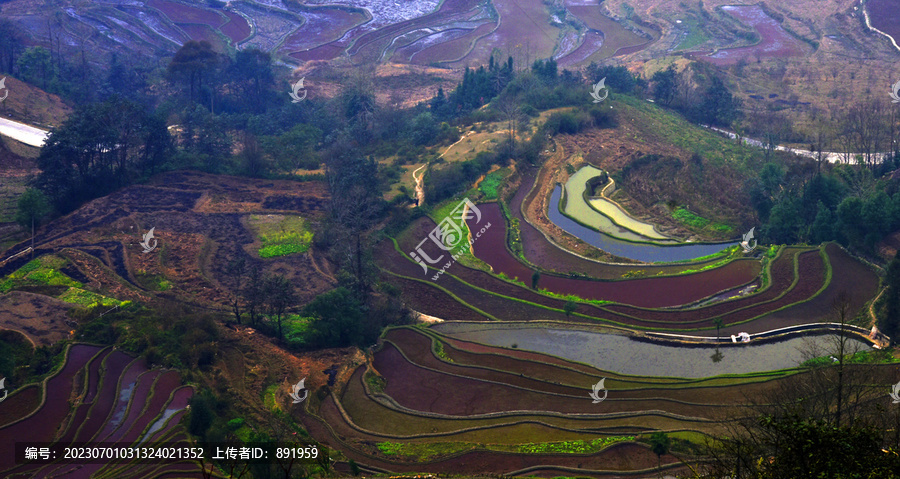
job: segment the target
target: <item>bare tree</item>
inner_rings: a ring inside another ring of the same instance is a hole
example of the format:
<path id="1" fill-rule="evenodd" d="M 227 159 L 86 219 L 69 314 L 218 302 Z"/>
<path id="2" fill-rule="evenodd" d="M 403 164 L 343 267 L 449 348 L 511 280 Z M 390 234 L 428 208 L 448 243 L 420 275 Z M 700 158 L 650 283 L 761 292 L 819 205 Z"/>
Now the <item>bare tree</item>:
<path id="1" fill-rule="evenodd" d="M 226 272 L 230 279 L 232 288 L 229 294 L 229 302 L 236 320 L 238 324 L 241 324 L 243 298 L 242 294 L 243 288 L 243 280 L 247 272 L 246 260 L 243 256 L 230 262 L 226 268 Z"/>
<path id="2" fill-rule="evenodd" d="M 850 133 L 853 143 L 854 149 L 863 156 L 864 163 L 871 168 L 875 167 L 877 153 L 884 141 L 885 133 L 885 114 L 886 106 L 882 100 L 871 98 L 849 107 L 846 118 L 846 130 Z"/>

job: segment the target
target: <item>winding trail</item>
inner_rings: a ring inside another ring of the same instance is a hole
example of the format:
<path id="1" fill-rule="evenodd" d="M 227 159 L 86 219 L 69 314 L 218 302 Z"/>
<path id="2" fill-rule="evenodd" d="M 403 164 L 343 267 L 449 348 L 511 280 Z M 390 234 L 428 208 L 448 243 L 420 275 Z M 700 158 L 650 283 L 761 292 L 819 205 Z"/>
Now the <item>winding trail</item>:
<path id="1" fill-rule="evenodd" d="M 427 164 L 424 164 L 412 172 L 416 183 L 415 188 L 416 197 L 418 202 L 417 206 L 422 206 L 424 203 L 424 191 L 423 187 L 422 182 L 424 176 L 424 172 L 420 175 L 416 177 L 416 173 L 427 166 Z"/>

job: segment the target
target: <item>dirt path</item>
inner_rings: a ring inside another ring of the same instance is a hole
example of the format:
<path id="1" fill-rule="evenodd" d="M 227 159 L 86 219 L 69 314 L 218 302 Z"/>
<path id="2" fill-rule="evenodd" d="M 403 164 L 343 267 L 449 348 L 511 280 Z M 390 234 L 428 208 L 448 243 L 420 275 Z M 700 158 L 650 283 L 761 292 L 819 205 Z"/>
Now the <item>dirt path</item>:
<path id="1" fill-rule="evenodd" d="M 868 312 L 871 320 L 870 326 L 875 326 L 877 323 L 877 318 L 874 311 L 874 306 L 886 289 L 882 289 L 879 293 L 870 303 L 868 308 Z"/>
<path id="2" fill-rule="evenodd" d="M 423 187 L 422 182 L 424 176 L 424 172 L 420 175 L 416 177 L 416 173 L 427 166 L 427 164 L 424 164 L 412 172 L 416 184 L 415 189 L 416 197 L 418 201 L 416 206 L 420 206 L 424 204 L 424 191 Z"/>

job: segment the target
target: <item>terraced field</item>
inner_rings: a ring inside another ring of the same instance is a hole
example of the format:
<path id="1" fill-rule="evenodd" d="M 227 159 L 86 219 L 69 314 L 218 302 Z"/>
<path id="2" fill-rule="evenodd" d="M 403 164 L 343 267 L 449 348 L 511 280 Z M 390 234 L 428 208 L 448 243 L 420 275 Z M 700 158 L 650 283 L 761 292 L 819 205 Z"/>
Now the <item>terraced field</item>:
<path id="1" fill-rule="evenodd" d="M 587 164 L 571 176 L 564 186 L 564 194 L 560 204 L 560 210 L 576 221 L 589 227 L 608 234 L 614 237 L 631 241 L 671 241 L 671 239 L 657 232 L 652 225 L 640 222 L 622 213 L 614 216 L 598 208 L 589 200 L 586 191 L 588 183 L 602 173 L 602 171 Z"/>
<path id="2" fill-rule="evenodd" d="M 144 360 L 134 358 L 120 351 L 76 343 L 68 349 L 65 363 L 56 374 L 41 384 L 20 389 L 6 399 L 0 418 L 0 435 L 20 442 L 99 443 L 115 443 L 121 445 L 150 445 L 164 442 L 168 446 L 191 447 L 186 431 L 179 425 L 194 390 L 188 386 L 181 386 L 181 380 L 177 372 L 148 369 Z M 78 464 L 59 456 L 49 463 L 13 463 L 13 454 L 2 454 L 0 458 L 0 475 L 9 478 L 53 477 L 76 473 L 80 477 L 107 474 L 129 477 L 149 477 L 164 473 L 176 473 L 181 477 L 203 477 L 198 464 L 190 460 L 144 461 L 122 461 L 118 463 Z"/>
<path id="3" fill-rule="evenodd" d="M 429 329 L 404 327 L 388 330 L 370 366 L 360 366 L 342 389 L 309 407 L 303 421 L 313 434 L 371 470 L 434 472 L 469 474 L 487 473 L 557 475 L 561 471 L 574 475 L 651 474 L 657 460 L 642 441 L 655 431 L 701 437 L 722 432 L 725 421 L 742 415 L 746 394 L 764 395 L 797 372 L 790 370 L 716 378 L 690 379 L 626 376 L 532 352 L 494 347 L 453 339 Z M 588 398 L 589 386 L 604 377 L 609 397 L 598 405 Z M 695 461 L 691 456 L 662 456 L 663 470 L 674 473 L 685 468 L 678 460 Z M 887 378 L 891 371 L 885 367 L 878 372 Z M 535 454 L 525 451 L 549 451 Z"/>
<path id="4" fill-rule="evenodd" d="M 218 50 L 257 48 L 274 54 L 291 63 L 319 60 L 331 60 L 346 55 L 358 64 L 387 61 L 403 63 L 460 67 L 486 63 L 494 48 L 502 49 L 523 63 L 535 58 L 550 58 L 559 49 L 567 65 L 579 65 L 594 59 L 615 55 L 619 49 L 646 46 L 652 37 L 643 38 L 595 9 L 588 16 L 582 6 L 563 6 L 590 24 L 590 31 L 584 32 L 562 21 L 565 15 L 552 14 L 541 0 L 509 1 L 449 0 L 399 3 L 383 0 L 306 0 L 301 2 L 250 0 L 235 2 L 190 2 L 182 0 L 163 0 L 79 2 L 66 1 L 60 7 L 66 14 L 54 16 L 55 25 L 47 23 L 48 12 L 38 4 L 24 0 L 15 0 L 4 3 L 4 14 L 30 32 L 36 40 L 47 38 L 51 27 L 64 45 L 88 45 L 100 54 L 123 50 L 149 58 L 172 53 L 189 40 L 207 40 Z M 559 42 L 563 30 L 569 40 L 563 42 L 577 48 L 573 51 Z"/>

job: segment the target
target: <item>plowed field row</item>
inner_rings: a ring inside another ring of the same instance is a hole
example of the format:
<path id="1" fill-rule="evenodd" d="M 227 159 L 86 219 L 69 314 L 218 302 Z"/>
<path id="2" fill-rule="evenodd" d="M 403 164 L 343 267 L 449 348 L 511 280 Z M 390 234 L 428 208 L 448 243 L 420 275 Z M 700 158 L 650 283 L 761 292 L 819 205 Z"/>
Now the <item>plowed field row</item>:
<path id="1" fill-rule="evenodd" d="M 770 271 L 771 285 L 760 293 L 740 299 L 687 310 L 655 310 L 616 305 L 599 306 L 587 304 L 580 305 L 576 315 L 567 318 L 563 312 L 565 301 L 541 295 L 523 287 L 508 283 L 484 273 L 455 264 L 434 283 L 429 277 L 416 282 L 420 294 L 423 286 L 432 289 L 431 297 L 435 295 L 437 285 L 459 299 L 496 319 L 517 321 L 528 320 L 587 321 L 604 320 L 626 327 L 664 329 L 714 328 L 713 318 L 722 317 L 726 324 L 741 323 L 800 301 L 808 300 L 825 285 L 826 266 L 819 250 L 805 251 L 799 248 L 787 250 L 774 260 Z M 377 257 L 381 259 L 380 266 L 386 270 L 411 279 L 405 280 L 406 285 L 423 275 L 421 268 L 397 252 L 389 242 L 383 242 L 378 247 Z M 481 282 L 474 285 L 462 279 L 463 277 Z M 445 315 L 435 314 L 446 319 L 464 319 Z M 465 316 L 472 318 L 474 311 Z M 803 318 L 795 318 L 795 323 Z"/>

